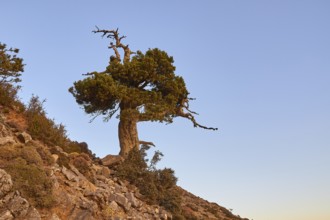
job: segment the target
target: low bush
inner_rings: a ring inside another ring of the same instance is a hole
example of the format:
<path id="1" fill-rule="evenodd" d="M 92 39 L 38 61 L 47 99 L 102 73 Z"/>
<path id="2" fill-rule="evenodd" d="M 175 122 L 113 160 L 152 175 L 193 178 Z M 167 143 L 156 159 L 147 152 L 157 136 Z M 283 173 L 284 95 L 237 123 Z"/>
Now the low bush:
<path id="1" fill-rule="evenodd" d="M 32 136 L 34 138 L 40 140 L 45 143 L 52 146 L 55 145 L 62 146 L 66 144 L 67 139 L 65 127 L 61 124 L 57 125 L 52 119 L 47 118 L 43 105 L 45 101 L 40 101 L 39 96 L 32 96 L 29 103 L 26 111 L 26 115 L 28 124 L 28 131 Z"/>
<path id="2" fill-rule="evenodd" d="M 18 112 L 23 112 L 25 108 L 24 107 L 24 106 L 19 100 L 17 95 L 18 91 L 20 88 L 19 86 L 15 86 L 11 84 L 2 82 L 0 82 L 0 104 L 4 109 L 4 111 L 5 113 L 14 107 L 20 111 Z"/>
<path id="3" fill-rule="evenodd" d="M 176 187 L 177 178 L 175 176 L 173 170 L 168 168 L 162 169 L 156 169 L 156 164 L 161 158 L 161 153 L 157 151 L 151 161 L 150 165 L 148 165 L 146 157 L 146 147 L 142 147 L 141 150 L 132 150 L 124 162 L 117 166 L 115 175 L 119 178 L 127 180 L 132 184 L 138 187 L 139 191 L 145 198 L 145 199 L 149 204 L 162 206 L 171 212 L 178 216 L 181 211 L 180 207 L 181 201 L 180 199 L 181 197 Z"/>
<path id="4" fill-rule="evenodd" d="M 74 156 L 73 156 L 71 160 L 73 165 L 79 170 L 79 172 L 85 175 L 87 175 L 90 171 L 91 164 L 91 160 L 89 156 L 87 154 L 83 153 L 79 154 L 78 154 Z"/>
<path id="5" fill-rule="evenodd" d="M 25 114 L 27 119 L 28 127 L 28 131 L 34 139 L 37 139 L 50 146 L 60 146 L 65 152 L 70 153 L 76 152 L 79 153 L 85 153 L 89 155 L 93 158 L 96 157 L 92 153 L 88 148 L 88 146 L 85 142 L 81 142 L 71 141 L 67 136 L 67 132 L 63 124 L 56 124 L 54 120 L 48 118 L 45 110 L 43 106 L 45 100 L 41 101 L 38 96 L 32 96 L 26 109 Z"/>
<path id="6" fill-rule="evenodd" d="M 34 146 L 2 146 L 0 149 L 0 155 L 1 167 L 5 169 L 11 176 L 13 180 L 13 184 L 14 190 L 18 190 L 22 193 L 23 197 L 27 198 L 32 204 L 38 207 L 48 207 L 52 205 L 55 200 L 52 193 L 53 184 L 50 178 L 48 177 L 47 172 L 44 168 L 42 158 Z"/>

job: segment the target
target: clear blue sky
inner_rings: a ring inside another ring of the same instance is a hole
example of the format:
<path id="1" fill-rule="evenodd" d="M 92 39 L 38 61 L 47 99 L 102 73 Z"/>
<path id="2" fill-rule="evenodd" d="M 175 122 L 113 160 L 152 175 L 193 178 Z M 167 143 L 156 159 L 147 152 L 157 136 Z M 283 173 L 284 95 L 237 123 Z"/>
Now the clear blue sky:
<path id="1" fill-rule="evenodd" d="M 119 27 L 121 32 L 128 36 L 125 40 L 133 50 L 145 50 L 156 47 L 166 51 L 174 57 L 178 75 L 184 76 L 192 97 L 198 98 L 190 106 L 200 114 L 197 118 L 201 124 L 220 127 L 217 132 L 193 128 L 189 121 L 177 120 L 171 125 L 149 123 L 139 124 L 140 139 L 154 142 L 165 155 L 161 165 L 175 169 L 181 186 L 208 200 L 233 209 L 236 214 L 256 220 L 330 220 L 330 1 L 315 0 L 225 1 L 221 0 L 207 1 L 120 1 L 9 1 L 2 0 L 0 8 L 0 42 L 19 48 L 27 66 L 23 77 L 21 97 L 25 103 L 33 93 L 47 99 L 46 109 L 50 117 L 65 124 L 71 139 L 88 142 L 90 148 L 99 156 L 118 153 L 117 119 L 104 124 L 100 118 L 89 124 L 90 117 L 82 111 L 67 91 L 73 82 L 83 78 L 82 74 L 92 71 L 100 71 L 105 68 L 112 51 L 107 49 L 108 41 L 91 33 L 95 25 L 108 29 Z"/>

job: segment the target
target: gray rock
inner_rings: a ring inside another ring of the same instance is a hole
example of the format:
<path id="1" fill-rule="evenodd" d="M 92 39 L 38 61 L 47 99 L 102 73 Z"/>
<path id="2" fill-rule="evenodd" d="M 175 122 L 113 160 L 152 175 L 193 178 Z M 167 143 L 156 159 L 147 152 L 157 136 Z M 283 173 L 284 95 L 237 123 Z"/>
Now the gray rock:
<path id="1" fill-rule="evenodd" d="M 120 185 L 116 184 L 115 185 L 115 192 L 118 193 L 122 193 L 122 187 Z"/>
<path id="2" fill-rule="evenodd" d="M 15 218 L 22 217 L 26 216 L 28 212 L 28 210 L 30 206 L 27 200 L 23 198 L 18 194 L 20 193 L 15 193 L 6 206 L 9 211 L 10 209 L 10 211 Z"/>
<path id="3" fill-rule="evenodd" d="M 128 191 L 125 195 L 128 200 L 132 205 L 134 208 L 138 207 L 139 205 L 138 201 L 135 197 L 133 193 L 129 192 Z"/>
<path id="4" fill-rule="evenodd" d="M 166 213 L 162 213 L 160 216 L 161 220 L 167 220 L 168 218 L 167 214 Z"/>
<path id="5" fill-rule="evenodd" d="M 2 198 L 6 195 L 12 190 L 13 184 L 11 178 L 11 176 L 2 169 L 0 169 L 0 199 Z"/>
<path id="6" fill-rule="evenodd" d="M 118 209 L 118 204 L 114 201 L 112 201 L 109 205 L 109 206 L 113 211 L 117 211 Z"/>
<path id="7" fill-rule="evenodd" d="M 60 156 L 56 154 L 52 154 L 53 159 L 54 157 L 54 162 L 57 163 L 59 157 Z"/>
<path id="8" fill-rule="evenodd" d="M 56 215 L 58 214 L 53 213 L 50 219 L 48 220 L 62 220 Z"/>
<path id="9" fill-rule="evenodd" d="M 25 144 L 31 141 L 32 139 L 32 138 L 28 133 L 24 132 L 20 133 L 17 135 L 18 140 L 23 143 Z"/>
<path id="10" fill-rule="evenodd" d="M 28 211 L 26 216 L 24 216 L 25 219 L 30 220 L 41 220 L 41 217 L 39 213 L 35 208 L 30 206 L 29 210 Z"/>
<path id="11" fill-rule="evenodd" d="M 120 194 L 116 194 L 116 202 L 121 205 L 124 206 L 126 206 L 128 202 L 128 200 L 124 195 Z"/>
<path id="12" fill-rule="evenodd" d="M 16 143 L 15 139 L 11 136 L 6 136 L 8 137 L 0 137 L 0 146 L 7 145 L 15 144 Z"/>
<path id="13" fill-rule="evenodd" d="M 67 168 L 63 166 L 61 172 L 62 170 L 62 172 L 68 180 L 78 182 L 79 180 L 78 176 L 73 172 L 72 171 L 67 169 Z"/>
<path id="14" fill-rule="evenodd" d="M 1 213 L 0 214 L 0 219 L 3 220 L 10 220 L 14 219 L 14 217 L 9 210 L 7 210 Z"/>
<path id="15" fill-rule="evenodd" d="M 109 155 L 105 156 L 102 160 L 101 158 L 102 165 L 107 166 L 113 166 L 118 164 L 124 161 L 124 160 L 121 156 L 117 155 Z"/>
<path id="16" fill-rule="evenodd" d="M 86 210 L 80 210 L 78 211 L 71 216 L 70 219 L 79 220 L 93 220 L 95 219 L 90 211 Z"/>
<path id="17" fill-rule="evenodd" d="M 127 211 L 131 208 L 131 204 L 128 200 L 124 195 L 115 193 L 116 194 L 111 194 L 109 197 L 109 201 L 114 201 L 119 205 L 125 209 Z"/>
<path id="18" fill-rule="evenodd" d="M 0 124 L 0 137 L 5 137 L 10 135 L 10 132 L 9 131 L 4 124 Z"/>

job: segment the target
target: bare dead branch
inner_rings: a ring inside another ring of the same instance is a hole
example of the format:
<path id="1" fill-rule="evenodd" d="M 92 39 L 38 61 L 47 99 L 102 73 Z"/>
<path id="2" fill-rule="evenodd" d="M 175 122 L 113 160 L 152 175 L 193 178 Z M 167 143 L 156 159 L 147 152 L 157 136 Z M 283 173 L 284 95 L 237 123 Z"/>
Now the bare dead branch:
<path id="1" fill-rule="evenodd" d="M 121 61 L 120 56 L 120 52 L 119 54 L 118 48 L 122 48 L 124 52 L 124 63 L 129 62 L 131 54 L 133 54 L 133 53 L 130 49 L 128 44 L 126 45 L 121 42 L 122 39 L 126 38 L 126 36 L 120 36 L 119 31 L 118 33 L 118 28 L 115 30 L 111 30 L 99 29 L 96 25 L 96 30 L 92 31 L 94 33 L 102 33 L 102 37 L 106 36 L 106 37 L 111 39 L 115 41 L 116 42 L 110 42 L 110 44 L 111 45 L 108 47 L 113 49 L 118 60 Z"/>
<path id="2" fill-rule="evenodd" d="M 209 130 L 218 130 L 218 128 L 208 127 L 201 125 L 196 121 L 194 116 L 190 113 L 185 113 L 182 111 L 181 111 L 177 113 L 178 116 L 183 117 L 188 119 L 193 123 L 194 127 L 198 127 Z"/>
<path id="3" fill-rule="evenodd" d="M 180 106 L 177 110 L 177 111 L 176 115 L 182 117 L 189 119 L 192 123 L 193 123 L 194 127 L 198 127 L 209 130 L 218 130 L 218 128 L 208 127 L 202 125 L 198 123 L 193 115 L 194 114 L 198 115 L 199 114 L 195 112 L 190 110 L 189 108 L 189 104 L 188 100 L 193 100 L 190 98 L 186 98 L 181 100 Z M 184 108 L 187 111 L 189 112 L 184 112 Z"/>

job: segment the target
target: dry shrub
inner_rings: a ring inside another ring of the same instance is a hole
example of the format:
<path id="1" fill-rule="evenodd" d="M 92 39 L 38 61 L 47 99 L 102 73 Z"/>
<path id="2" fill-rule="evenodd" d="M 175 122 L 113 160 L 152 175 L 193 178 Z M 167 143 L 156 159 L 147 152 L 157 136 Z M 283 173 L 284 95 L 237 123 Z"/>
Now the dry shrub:
<path id="1" fill-rule="evenodd" d="M 17 145 L 19 146 L 2 146 L 0 149 L 0 154 L 1 166 L 12 176 L 14 189 L 20 191 L 24 197 L 28 199 L 31 204 L 40 207 L 48 207 L 52 205 L 55 200 L 52 193 L 53 185 L 51 178 L 47 176 L 47 172 L 43 166 L 43 162 L 42 158 L 34 146 L 31 145 L 27 146 Z"/>
<path id="2" fill-rule="evenodd" d="M 86 154 L 84 153 L 80 153 L 82 154 L 77 154 L 73 156 L 72 160 L 71 160 L 73 165 L 78 169 L 80 173 L 85 174 L 87 174 L 90 170 L 91 165 L 91 161 L 90 157 Z"/>
<path id="3" fill-rule="evenodd" d="M 179 216 L 181 211 L 180 207 L 181 203 L 181 199 L 180 193 L 176 189 L 176 185 L 177 179 L 174 174 L 173 170 L 168 168 L 162 169 L 156 169 L 155 166 L 160 159 L 161 152 L 156 152 L 158 155 L 154 156 L 152 161 L 148 167 L 146 156 L 146 150 L 148 149 L 142 147 L 140 151 L 138 150 L 132 150 L 129 154 L 125 161 L 118 166 L 116 172 L 116 176 L 123 179 L 128 180 L 132 184 L 136 186 L 149 204 L 162 206 L 174 214 Z"/>

